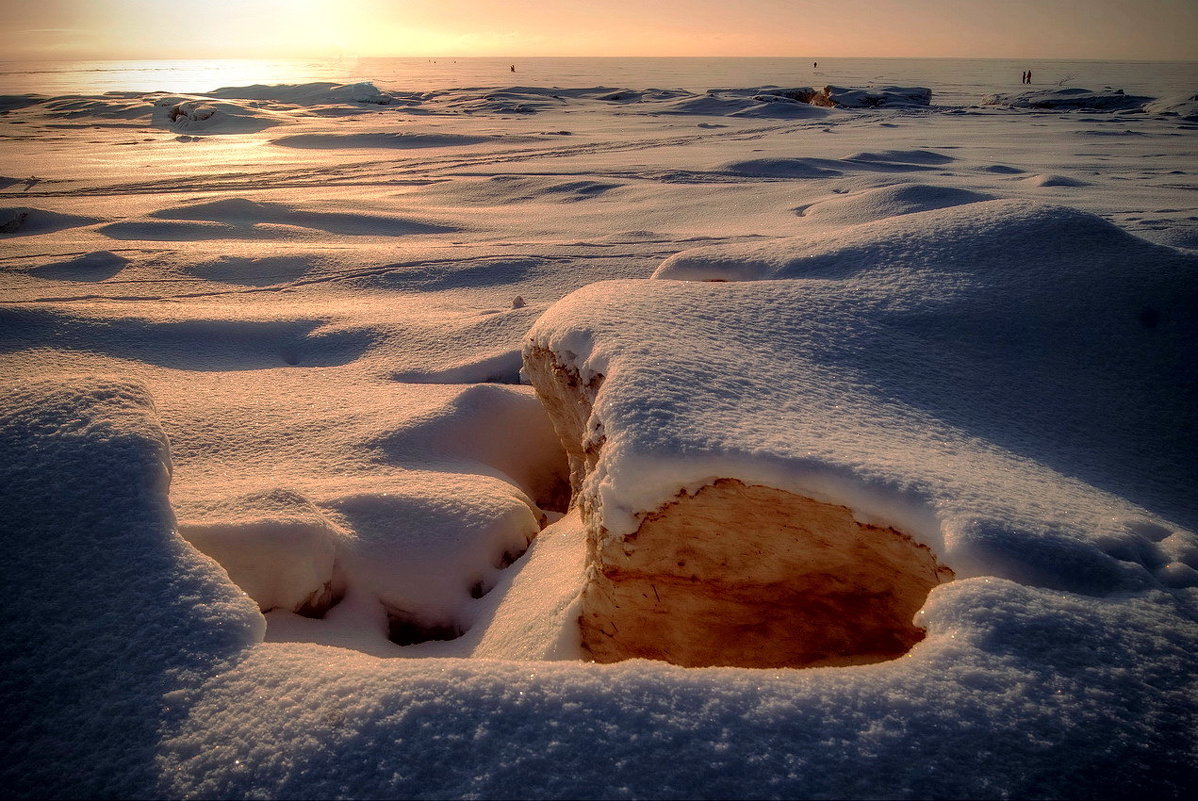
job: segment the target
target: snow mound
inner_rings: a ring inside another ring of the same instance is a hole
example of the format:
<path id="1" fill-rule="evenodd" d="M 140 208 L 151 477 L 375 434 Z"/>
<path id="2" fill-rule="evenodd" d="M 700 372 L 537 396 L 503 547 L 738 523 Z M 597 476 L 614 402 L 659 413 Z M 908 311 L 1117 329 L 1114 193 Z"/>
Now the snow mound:
<path id="1" fill-rule="evenodd" d="M 458 473 L 491 475 L 518 487 L 541 509 L 565 511 L 570 489 L 565 485 L 566 461 L 549 418 L 527 387 L 474 384 L 466 387 L 454 396 L 448 405 L 385 433 L 368 444 L 397 463 L 417 467 L 422 461 L 420 454 L 438 453 L 443 465 L 453 464 Z"/>
<path id="2" fill-rule="evenodd" d="M 493 588 L 501 571 L 524 552 L 541 528 L 527 498 L 509 484 L 500 480 L 484 481 L 475 476 L 446 474 L 424 487 L 396 487 L 386 492 L 361 492 L 325 500 L 321 505 L 354 534 L 343 542 L 337 554 L 349 597 L 376 599 L 384 612 L 388 639 L 400 645 L 457 638 L 473 625 L 473 601 Z"/>
<path id="3" fill-rule="evenodd" d="M 85 254 L 69 260 L 42 265 L 30 270 L 30 274 L 49 279 L 75 281 L 99 281 L 114 276 L 129 263 L 129 259 L 109 251 L 99 251 Z"/>
<path id="4" fill-rule="evenodd" d="M 1051 174 L 1036 174 L 1019 179 L 1021 183 L 1038 188 L 1063 187 L 1078 187 L 1089 186 L 1088 182 L 1066 176 Z"/>
<path id="5" fill-rule="evenodd" d="M 25 236 L 49 233 L 65 229 L 89 225 L 99 222 L 97 218 L 86 217 L 27 207 L 2 207 L 0 211 L 0 237 L 11 236 Z"/>
<path id="6" fill-rule="evenodd" d="M 119 379 L 88 377 L 66 383 L 38 382 L 0 387 L 0 502 L 5 511 L 0 523 L 8 563 L 18 578 L 7 598 L 2 630 L 5 671 L 2 691 L 11 727 L 4 733 L 1 777 L 17 795 L 82 795 L 135 797 L 154 794 L 153 758 L 162 728 L 185 713 L 184 697 L 201 676 L 226 668 L 262 637 L 265 623 L 249 599 L 236 589 L 212 561 L 191 549 L 176 533 L 167 494 L 170 477 L 169 450 L 149 396 L 142 387 Z"/>
<path id="7" fill-rule="evenodd" d="M 318 319 L 253 319 L 199 316 L 174 320 L 150 317 L 90 315 L 83 310 L 0 308 L 0 320 L 12 335 L 38 338 L 53 337 L 59 349 L 107 354 L 119 359 L 135 360 L 179 370 L 212 371 L 239 370 L 302 366 L 331 366 L 355 361 L 371 346 L 373 330 L 335 328 Z"/>
<path id="8" fill-rule="evenodd" d="M 952 157 L 926 150 L 889 150 L 878 152 L 862 152 L 850 154 L 838 159 L 811 157 L 780 157 L 739 160 L 722 165 L 721 170 L 728 173 L 749 177 L 789 179 L 794 178 L 834 178 L 850 172 L 881 172 L 886 173 L 933 172 L 942 170 L 944 166 L 955 161 Z"/>
<path id="9" fill-rule="evenodd" d="M 992 200 L 993 196 L 969 190 L 920 184 L 900 184 L 892 186 L 877 188 L 850 195 L 840 195 L 802 207 L 797 211 L 802 218 L 834 225 L 853 225 L 897 216 L 953 206 Z"/>
<path id="10" fill-rule="evenodd" d="M 1093 90 L 1074 87 L 1036 90 L 1019 93 L 989 95 L 983 100 L 981 104 L 1017 108 L 1052 110 L 1118 111 L 1127 110 L 1138 110 L 1155 99 L 1150 97 L 1125 94 L 1122 89 L 1111 89 Z"/>
<path id="11" fill-rule="evenodd" d="M 255 85 L 240 87 L 225 87 L 206 93 L 210 97 L 232 100 L 266 101 L 276 103 L 309 106 L 344 104 L 387 105 L 397 102 L 397 96 L 382 91 L 369 82 L 361 82 L 350 84 L 340 84 L 329 82 L 314 82 L 305 84 Z"/>
<path id="12" fill-rule="evenodd" d="M 931 151 L 925 150 L 888 150 L 876 152 L 860 152 L 843 157 L 847 161 L 890 164 L 921 165 L 930 167 L 946 165 L 954 161 L 952 157 Z"/>
<path id="13" fill-rule="evenodd" d="M 435 368 L 425 368 L 400 372 L 393 375 L 393 380 L 410 383 L 437 383 L 460 384 L 494 383 L 515 384 L 520 383 L 521 356 L 519 349 L 506 349 L 498 353 L 481 356 L 471 356 L 443 367 Z"/>
<path id="14" fill-rule="evenodd" d="M 344 588 L 334 573 L 336 547 L 344 533 L 304 496 L 296 491 L 277 489 L 232 499 L 206 511 L 213 522 L 184 522 L 180 527 L 181 535 L 196 548 L 219 562 L 234 583 L 255 601 L 263 613 L 279 608 L 311 616 L 320 616 L 344 594 Z"/>
<path id="15" fill-rule="evenodd" d="M 763 158 L 730 162 L 721 168 L 728 173 L 749 177 L 796 179 L 817 178 L 835 178 L 843 174 L 837 167 L 845 166 L 833 160 L 810 158 Z"/>

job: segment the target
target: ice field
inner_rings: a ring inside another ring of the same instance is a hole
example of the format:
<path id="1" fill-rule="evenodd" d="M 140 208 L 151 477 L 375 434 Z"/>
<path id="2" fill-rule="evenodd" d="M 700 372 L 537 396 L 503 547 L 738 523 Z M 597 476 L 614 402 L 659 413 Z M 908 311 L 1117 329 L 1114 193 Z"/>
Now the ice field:
<path id="1" fill-rule="evenodd" d="M 990 70 L 897 64 L 878 82 L 870 69 L 707 88 L 693 64 L 685 88 L 649 88 L 662 73 L 618 85 L 553 87 L 535 64 L 482 89 L 415 83 L 313 81 L 189 91 L 35 92 L 34 79 L 0 100 L 0 534 L 11 564 L 4 630 L 2 782 L 21 797 L 1179 797 L 1194 785 L 1198 650 L 1198 106 L 1192 66 L 1104 68 L 1115 88 L 1066 78 L 1026 88 L 987 84 Z M 753 513 L 786 531 L 794 497 L 836 510 L 865 539 L 885 531 L 933 561 L 921 591 L 880 624 L 841 586 L 827 617 L 880 632 L 802 659 L 774 656 L 816 591 L 793 552 L 684 569 L 679 544 L 647 568 L 651 526 L 673 515 L 724 550 Z M 665 620 L 693 656 L 643 645 L 601 662 L 591 638 L 626 636 L 579 617 L 644 577 L 648 646 Z M 761 627 L 728 617 L 734 571 Z M 806 102 L 826 79 L 830 107 Z M 739 640 L 758 662 L 721 649 Z M 930 105 L 900 89 L 930 88 Z"/>

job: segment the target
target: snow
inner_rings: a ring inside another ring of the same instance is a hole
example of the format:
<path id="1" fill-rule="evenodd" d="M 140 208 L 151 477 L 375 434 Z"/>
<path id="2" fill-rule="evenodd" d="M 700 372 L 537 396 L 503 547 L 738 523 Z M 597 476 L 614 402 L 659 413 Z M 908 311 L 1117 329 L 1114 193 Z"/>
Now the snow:
<path id="1" fill-rule="evenodd" d="M 1042 110 L 1097 110 L 1106 111 L 1129 110 L 1141 110 L 1154 98 L 1125 94 L 1122 89 L 1113 89 L 1109 87 L 1099 90 L 1094 90 L 1077 87 L 1060 87 L 1053 89 L 1043 89 L 1027 91 L 1016 94 L 1000 94 L 989 96 L 983 100 L 983 105 L 1002 105 L 1014 108 L 1026 108 Z"/>
<path id="2" fill-rule="evenodd" d="M 630 71 L 608 85 L 457 88 L 324 82 L 204 91 L 3 97 L 0 215 L 0 524 L 13 586 L 0 632 L 5 658 L 0 774 L 17 795 L 136 797 L 1180 797 L 1195 782 L 1198 514 L 1194 496 L 1198 263 L 1187 94 L 1113 111 L 987 107 L 819 108 L 776 84 L 657 90 Z M 593 406 L 587 429 L 600 455 L 582 490 L 615 538 L 678 492 L 730 476 L 849 506 L 859 520 L 893 526 L 928 545 L 958 578 L 933 590 L 915 621 L 928 635 L 900 660 L 847 668 L 764 670 L 589 662 L 577 626 L 588 544 L 561 440 L 520 366 L 531 341 L 577 371 Z M 885 83 L 921 82 L 937 104 L 961 92 L 956 82 L 888 74 Z M 868 93 L 864 78 L 826 77 Z"/>
<path id="3" fill-rule="evenodd" d="M 168 699 L 194 685 L 205 673 L 226 669 L 263 637 L 264 622 L 251 602 L 226 579 L 217 564 L 189 548 L 173 530 L 173 515 L 166 495 L 171 474 L 168 445 L 145 387 L 117 378 L 83 377 L 4 386 L 0 398 L 0 440 L 5 456 L 0 472 L 3 507 L 2 533 L 14 579 L 3 626 L 4 691 L 9 726 L 4 734 L 4 783 L 16 794 L 136 796 L 152 786 L 158 729 L 180 714 Z"/>

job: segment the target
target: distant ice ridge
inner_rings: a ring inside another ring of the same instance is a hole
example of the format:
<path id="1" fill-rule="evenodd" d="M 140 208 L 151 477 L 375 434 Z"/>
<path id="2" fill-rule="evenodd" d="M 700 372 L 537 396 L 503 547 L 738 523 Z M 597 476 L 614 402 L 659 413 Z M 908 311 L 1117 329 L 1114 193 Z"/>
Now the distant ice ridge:
<path id="1" fill-rule="evenodd" d="M 1154 98 L 1144 96 L 1128 95 L 1121 89 L 1106 88 L 1101 90 L 1094 90 L 1075 87 L 1062 87 L 988 96 L 982 101 L 983 105 L 998 105 L 1010 107 L 1049 110 L 1123 111 L 1144 109 Z"/>
<path id="2" fill-rule="evenodd" d="M 149 117 L 155 125 L 179 131 L 183 135 L 246 134 L 316 116 L 338 117 L 377 112 L 413 115 L 478 114 L 533 115 L 574 106 L 619 104 L 622 113 L 724 116 L 770 119 L 821 118 L 827 109 L 848 111 L 932 109 L 932 90 L 925 87 L 828 85 L 821 88 L 765 85 L 736 88 L 713 88 L 701 93 L 678 89 L 592 87 L 570 88 L 526 86 L 451 88 L 426 91 L 381 90 L 369 81 L 349 84 L 319 83 L 227 87 L 196 94 L 113 92 L 95 96 L 69 95 L 47 98 L 30 95 L 0 97 L 0 107 L 33 111 L 40 105 L 45 116 L 81 121 L 91 118 L 130 121 Z M 1124 94 L 1120 89 L 1093 90 L 1069 87 L 990 95 L 981 100 L 982 105 L 1062 111 L 1142 111 L 1191 117 L 1193 99 L 1187 95 L 1158 101 L 1151 97 Z M 343 146 L 374 147 L 426 147 L 455 142 L 411 135 L 387 137 L 361 132 Z M 326 147 L 332 135 L 291 137 L 284 143 L 294 147 Z M 470 144 L 465 138 L 455 143 Z"/>

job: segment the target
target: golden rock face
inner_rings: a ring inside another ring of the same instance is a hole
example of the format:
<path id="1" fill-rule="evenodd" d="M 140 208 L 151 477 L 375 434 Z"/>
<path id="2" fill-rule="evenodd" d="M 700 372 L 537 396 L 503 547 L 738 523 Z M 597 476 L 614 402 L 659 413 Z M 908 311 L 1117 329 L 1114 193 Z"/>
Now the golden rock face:
<path id="1" fill-rule="evenodd" d="M 684 494 L 646 518 L 634 535 L 595 550 L 594 577 L 583 592 L 582 641 L 597 661 L 608 662 L 634 657 L 658 659 L 685 666 L 799 667 L 862 664 L 899 657 L 924 636 L 911 622 L 932 587 L 953 577 L 951 570 L 938 564 L 933 552 L 896 530 L 857 523 L 848 509 L 768 487 L 723 478 L 691 495 Z"/>
<path id="2" fill-rule="evenodd" d="M 546 406 L 570 459 L 575 504 L 580 508 L 588 536 L 588 582 L 582 595 L 581 642 L 597 662 L 612 662 L 630 658 L 658 659 L 684 666 L 798 667 L 839 666 L 877 662 L 899 657 L 925 636 L 911 621 L 933 587 L 954 577 L 930 549 L 895 529 L 857 523 L 849 509 L 770 487 L 721 478 L 691 494 L 685 492 L 641 519 L 638 530 L 623 538 L 615 538 L 602 528 L 601 511 L 579 493 L 583 479 L 598 461 L 603 442 L 584 442 L 584 432 L 602 376 L 584 384 L 548 350 L 532 347 L 525 354 L 525 369 Z"/>

